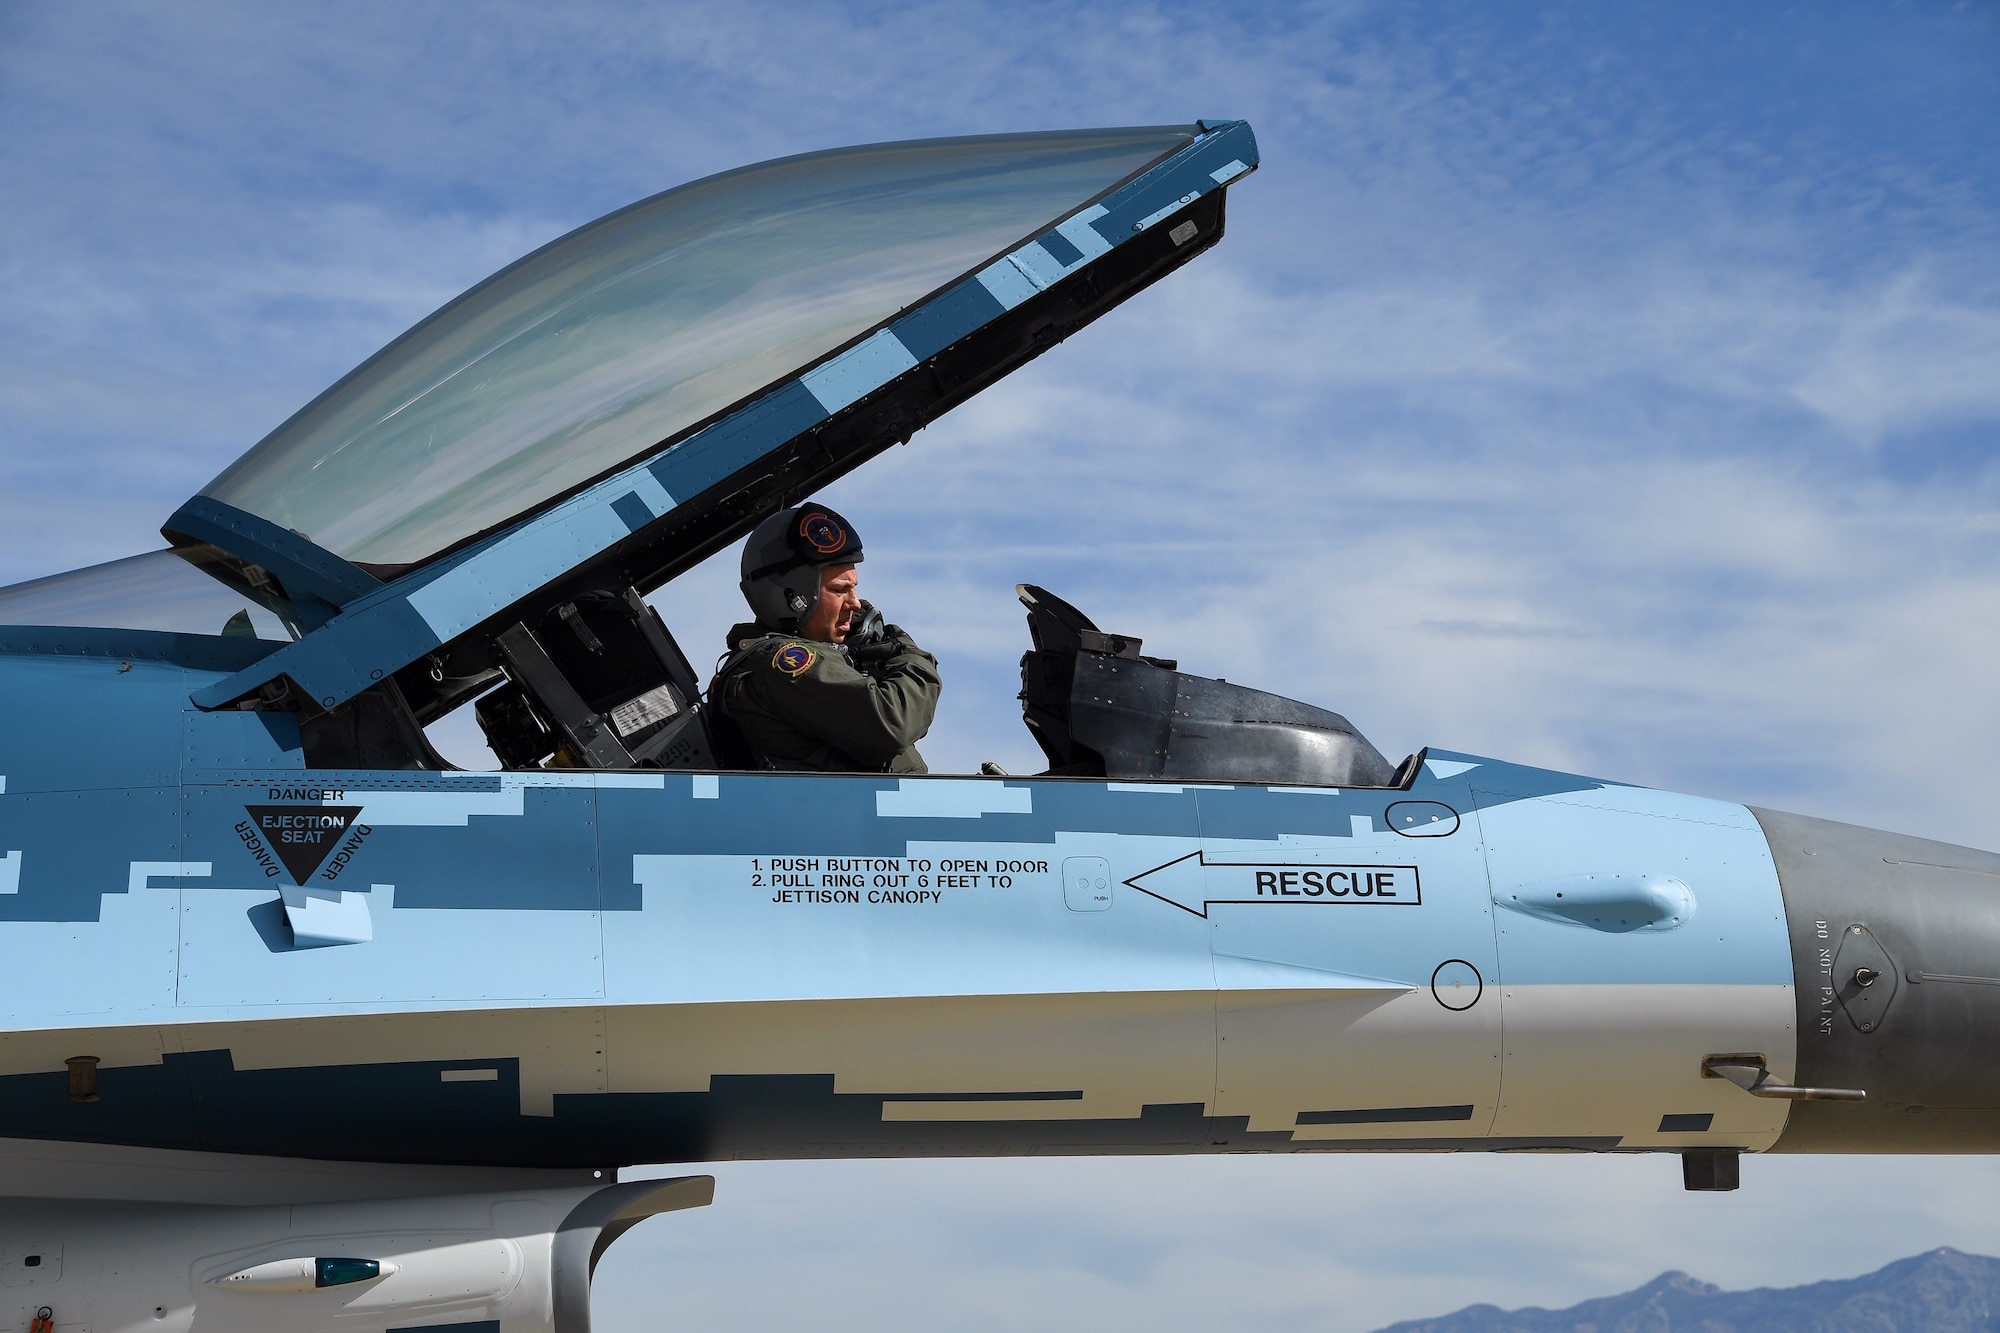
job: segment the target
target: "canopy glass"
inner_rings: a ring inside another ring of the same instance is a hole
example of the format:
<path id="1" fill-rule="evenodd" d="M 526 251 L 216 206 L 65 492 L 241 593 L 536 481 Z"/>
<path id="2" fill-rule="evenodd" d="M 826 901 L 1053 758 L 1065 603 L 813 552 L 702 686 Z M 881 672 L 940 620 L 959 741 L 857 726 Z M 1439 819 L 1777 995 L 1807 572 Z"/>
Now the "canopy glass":
<path id="1" fill-rule="evenodd" d="M 719 175 L 660 194 L 583 227 L 489 278 L 411 329 L 295 415 L 213 481 L 201 494 L 272 521 L 359 565 L 400 567 L 419 562 L 562 496 L 818 358 L 1062 218 L 1194 137 L 1194 127 L 1144 127 L 888 143 L 788 158 Z"/>
<path id="2" fill-rule="evenodd" d="M 292 636 L 278 613 L 291 610 L 280 599 L 258 599 L 233 590 L 177 552 L 162 550 L 114 561 L 0 589 L 0 625 L 107 628 L 253 638 L 287 642 Z"/>

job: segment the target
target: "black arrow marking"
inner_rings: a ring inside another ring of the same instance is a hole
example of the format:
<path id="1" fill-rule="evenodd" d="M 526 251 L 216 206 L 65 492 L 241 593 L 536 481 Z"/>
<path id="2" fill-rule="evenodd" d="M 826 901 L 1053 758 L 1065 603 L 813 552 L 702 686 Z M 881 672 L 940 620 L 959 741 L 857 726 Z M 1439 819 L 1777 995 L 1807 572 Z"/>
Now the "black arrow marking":
<path id="1" fill-rule="evenodd" d="M 1122 881 L 1129 887 L 1205 919 L 1215 904 L 1301 904 L 1401 906 L 1422 904 L 1418 867 L 1407 865 L 1210 861 L 1198 850 Z M 1236 875 L 1211 876 L 1210 871 L 1236 871 Z"/>

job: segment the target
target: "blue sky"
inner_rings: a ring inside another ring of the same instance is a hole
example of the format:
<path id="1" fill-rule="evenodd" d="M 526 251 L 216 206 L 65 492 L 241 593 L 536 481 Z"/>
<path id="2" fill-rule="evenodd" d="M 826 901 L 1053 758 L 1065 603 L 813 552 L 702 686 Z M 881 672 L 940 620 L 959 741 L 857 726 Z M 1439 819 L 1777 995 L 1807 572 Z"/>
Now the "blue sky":
<path id="1" fill-rule="evenodd" d="M 316 5 L 7 3 L 0 18 L 0 583 L 149 549 L 172 507 L 329 382 L 448 297 L 530 248 L 631 199 L 743 162 L 850 142 L 954 133 L 1244 116 L 1257 126 L 1266 168 L 1232 192 L 1230 235 L 1216 251 L 827 493 L 868 534 L 870 594 L 941 655 L 949 692 L 928 752 L 935 767 L 1034 766 L 1012 699 L 1023 630 L 1010 585 L 1037 581 L 1189 666 L 1340 709 L 1394 757 L 1428 743 L 2000 847 L 2000 470 L 2000 13 L 1989 4 L 1689 3 L 1644 8 L 1574 4 Z M 716 1208 L 635 1231 L 603 1269 L 603 1326 L 637 1330 L 664 1310 L 706 1325 L 1363 1328 L 1482 1299 L 1562 1305 L 1679 1267 L 1733 1286 L 1853 1273 L 1933 1244 L 2000 1253 L 1994 1172 L 1985 1162 L 1752 1162 L 1741 1196 L 1682 1198 L 1669 1162 L 1390 1159 L 725 1165 Z M 738 607 L 726 559 L 700 569 L 657 598 L 694 657 L 705 657 Z M 1838 1230 L 1790 1228 L 1826 1207 L 1825 1178 L 1886 1201 Z"/>

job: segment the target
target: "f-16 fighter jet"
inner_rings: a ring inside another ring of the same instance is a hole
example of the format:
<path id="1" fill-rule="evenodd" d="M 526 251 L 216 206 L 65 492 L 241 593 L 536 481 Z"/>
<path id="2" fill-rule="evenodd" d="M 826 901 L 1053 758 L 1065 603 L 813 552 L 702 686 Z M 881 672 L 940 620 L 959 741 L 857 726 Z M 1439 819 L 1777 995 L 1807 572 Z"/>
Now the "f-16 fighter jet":
<path id="1" fill-rule="evenodd" d="M 0 591 L 0 944 L 8 958 L 0 1058 L 0 1318 L 111 1330 L 586 1330 L 591 1270 L 606 1245 L 643 1216 L 708 1202 L 708 1177 L 617 1183 L 619 1166 L 760 1157 L 1526 1149 L 1679 1154 L 1688 1188 L 1733 1189 L 1742 1152 L 1993 1151 L 2000 1138 L 2000 856 L 1434 748 L 1392 762 L 1336 712 L 1180 670 L 1044 589 L 1026 586 L 1021 708 L 1049 764 L 1039 776 L 787 771 L 744 760 L 647 596 L 1217 244 L 1229 193 L 1260 161 L 1246 123 L 1203 123 L 869 145 L 754 165 L 640 201 L 533 252 L 435 312 L 310 403 L 164 520 L 164 549 Z M 471 708 L 503 768 L 459 772 L 430 747 L 425 726 Z"/>

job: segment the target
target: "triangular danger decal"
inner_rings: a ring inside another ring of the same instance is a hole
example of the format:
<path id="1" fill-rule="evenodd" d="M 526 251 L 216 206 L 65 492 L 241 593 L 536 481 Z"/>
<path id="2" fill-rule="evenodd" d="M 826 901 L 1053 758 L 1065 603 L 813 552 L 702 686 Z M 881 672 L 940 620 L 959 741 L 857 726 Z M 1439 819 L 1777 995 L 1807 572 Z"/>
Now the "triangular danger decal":
<path id="1" fill-rule="evenodd" d="M 267 849 L 277 857 L 291 874 L 295 884 L 302 886 L 316 872 L 338 844 L 363 807 L 282 805 L 245 805 L 256 834 Z"/>

